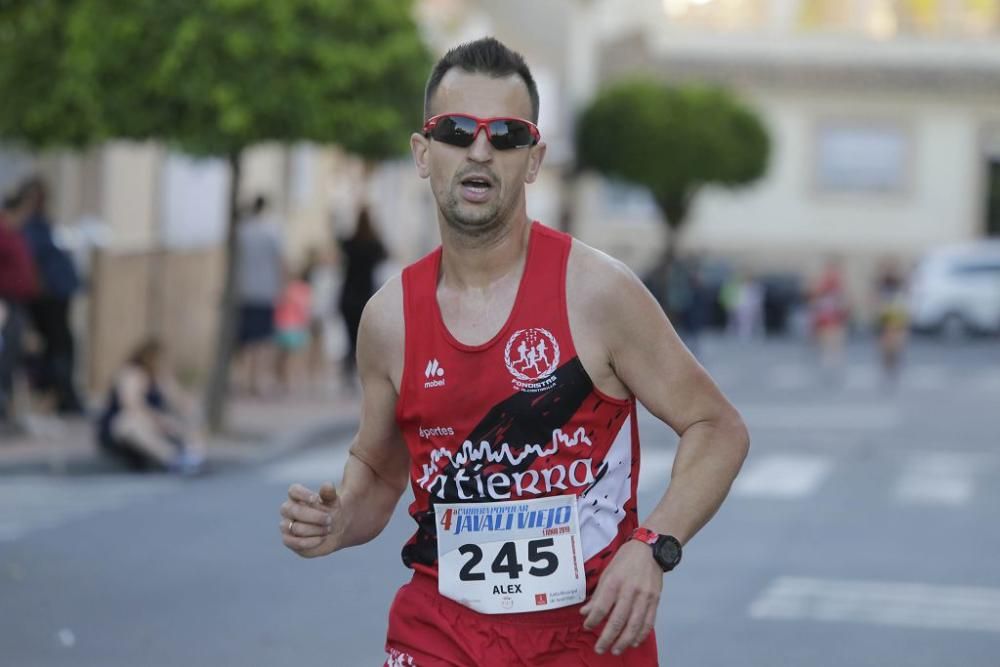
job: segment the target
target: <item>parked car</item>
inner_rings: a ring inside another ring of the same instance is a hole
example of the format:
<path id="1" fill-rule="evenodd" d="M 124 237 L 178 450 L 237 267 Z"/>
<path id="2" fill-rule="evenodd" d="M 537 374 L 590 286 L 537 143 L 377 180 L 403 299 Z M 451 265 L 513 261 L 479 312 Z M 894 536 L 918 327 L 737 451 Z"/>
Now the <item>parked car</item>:
<path id="1" fill-rule="evenodd" d="M 911 324 L 915 330 L 938 333 L 946 337 L 955 338 L 977 333 L 1000 333 L 1000 240 L 986 240 L 966 244 L 946 246 L 929 252 L 920 262 L 911 279 L 908 300 Z"/>

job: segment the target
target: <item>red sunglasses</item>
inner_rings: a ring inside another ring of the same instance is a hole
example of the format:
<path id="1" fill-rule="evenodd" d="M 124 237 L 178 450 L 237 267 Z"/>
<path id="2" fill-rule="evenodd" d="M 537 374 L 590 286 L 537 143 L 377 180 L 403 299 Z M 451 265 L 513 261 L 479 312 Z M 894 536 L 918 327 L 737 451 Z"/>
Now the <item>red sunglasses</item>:
<path id="1" fill-rule="evenodd" d="M 465 148 L 472 144 L 481 129 L 485 130 L 490 143 L 496 150 L 506 150 L 536 145 L 540 140 L 540 132 L 534 123 L 520 118 L 508 117 L 479 118 L 470 115 L 447 113 L 434 116 L 427 121 L 423 128 L 424 136 L 446 144 Z"/>

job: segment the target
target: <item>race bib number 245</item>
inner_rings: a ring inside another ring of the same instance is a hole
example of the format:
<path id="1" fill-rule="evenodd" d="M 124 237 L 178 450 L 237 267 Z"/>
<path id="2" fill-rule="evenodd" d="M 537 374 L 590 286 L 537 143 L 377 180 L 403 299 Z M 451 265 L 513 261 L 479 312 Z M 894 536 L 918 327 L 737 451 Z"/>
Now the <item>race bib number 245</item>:
<path id="1" fill-rule="evenodd" d="M 521 501 L 436 505 L 438 547 L 439 589 L 441 594 L 481 613 L 494 614 L 537 611 L 562 607 L 583 602 L 586 590 L 586 579 L 583 567 L 576 500 L 574 494 Z"/>

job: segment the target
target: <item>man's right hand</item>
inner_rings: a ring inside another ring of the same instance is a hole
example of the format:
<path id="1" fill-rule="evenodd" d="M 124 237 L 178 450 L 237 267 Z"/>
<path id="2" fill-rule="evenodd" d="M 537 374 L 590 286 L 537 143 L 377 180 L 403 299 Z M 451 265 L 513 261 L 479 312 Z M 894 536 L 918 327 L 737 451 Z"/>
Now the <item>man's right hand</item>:
<path id="1" fill-rule="evenodd" d="M 312 558 L 331 554 L 339 548 L 339 540 L 344 528 L 341 512 L 342 506 L 334 486 L 330 483 L 324 483 L 317 494 L 301 484 L 293 484 L 288 490 L 288 500 L 282 504 L 280 512 L 282 518 L 280 528 L 285 546 L 304 558 Z"/>

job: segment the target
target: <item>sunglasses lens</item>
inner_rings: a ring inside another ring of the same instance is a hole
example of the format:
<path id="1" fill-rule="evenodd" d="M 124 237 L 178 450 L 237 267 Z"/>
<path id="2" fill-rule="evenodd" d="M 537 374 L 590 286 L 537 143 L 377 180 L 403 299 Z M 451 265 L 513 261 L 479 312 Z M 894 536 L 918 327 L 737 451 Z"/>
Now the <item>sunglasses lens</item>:
<path id="1" fill-rule="evenodd" d="M 441 142 L 460 147 L 466 147 L 472 144 L 475 138 L 476 126 L 475 120 L 461 116 L 447 116 L 439 119 L 431 133 L 432 138 Z"/>
<path id="2" fill-rule="evenodd" d="M 534 139 L 530 127 L 527 123 L 514 119 L 492 121 L 489 125 L 492 145 L 499 150 L 527 147 L 533 145 Z"/>

